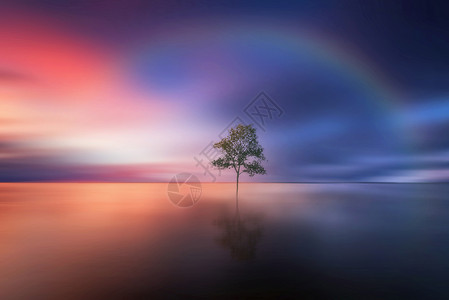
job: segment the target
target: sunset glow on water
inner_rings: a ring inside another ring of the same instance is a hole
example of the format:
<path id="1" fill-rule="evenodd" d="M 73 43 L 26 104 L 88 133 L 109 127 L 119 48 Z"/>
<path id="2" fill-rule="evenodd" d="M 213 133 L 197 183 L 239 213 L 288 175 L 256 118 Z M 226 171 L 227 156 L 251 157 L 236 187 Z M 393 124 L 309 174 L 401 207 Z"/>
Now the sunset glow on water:
<path id="1" fill-rule="evenodd" d="M 98 183 L 76 184 L 69 183 L 23 184 L 0 184 L 0 299 L 95 299 L 99 297 L 111 299 L 165 297 L 181 298 L 185 296 L 218 298 L 270 296 L 288 288 L 292 298 L 337 295 L 352 300 L 368 294 L 387 297 L 414 295 L 444 295 L 447 291 L 443 278 L 447 273 L 449 262 L 440 249 L 447 247 L 448 233 L 442 229 L 448 224 L 447 203 L 442 197 L 448 190 L 444 185 L 270 184 L 242 184 L 238 218 L 235 209 L 235 184 L 202 184 L 203 193 L 199 202 L 191 208 L 178 208 L 168 200 L 166 184 L 110 184 Z M 351 282 L 350 288 L 343 282 Z"/>

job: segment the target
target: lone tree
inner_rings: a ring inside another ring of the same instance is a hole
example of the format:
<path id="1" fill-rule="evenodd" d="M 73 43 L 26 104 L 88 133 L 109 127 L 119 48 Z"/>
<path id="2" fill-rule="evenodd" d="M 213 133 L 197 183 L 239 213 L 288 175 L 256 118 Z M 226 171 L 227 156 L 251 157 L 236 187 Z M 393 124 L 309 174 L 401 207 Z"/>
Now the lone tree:
<path id="1" fill-rule="evenodd" d="M 259 143 L 255 128 L 251 125 L 243 125 L 239 124 L 235 128 L 231 128 L 228 135 L 219 142 L 215 143 L 213 147 L 219 150 L 221 155 L 210 163 L 218 169 L 233 169 L 236 173 L 236 207 L 238 207 L 238 189 L 239 177 L 241 174 L 246 172 L 251 177 L 257 174 L 266 174 L 266 171 L 260 163 L 265 160 L 262 148 Z"/>

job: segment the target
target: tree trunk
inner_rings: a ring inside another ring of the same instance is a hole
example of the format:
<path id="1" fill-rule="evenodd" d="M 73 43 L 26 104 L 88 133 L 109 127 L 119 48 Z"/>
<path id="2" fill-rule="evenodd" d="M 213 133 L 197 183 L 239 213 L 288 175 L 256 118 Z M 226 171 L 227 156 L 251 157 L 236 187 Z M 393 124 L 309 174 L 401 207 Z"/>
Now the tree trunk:
<path id="1" fill-rule="evenodd" d="M 237 173 L 236 188 L 236 211 L 238 212 L 238 192 L 239 176 L 241 174 Z"/>

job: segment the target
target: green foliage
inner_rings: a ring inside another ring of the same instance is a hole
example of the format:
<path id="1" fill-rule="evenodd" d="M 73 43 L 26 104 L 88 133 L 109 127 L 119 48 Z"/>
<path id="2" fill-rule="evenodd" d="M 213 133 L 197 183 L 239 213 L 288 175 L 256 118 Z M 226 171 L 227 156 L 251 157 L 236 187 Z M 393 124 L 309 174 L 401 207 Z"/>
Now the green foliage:
<path id="1" fill-rule="evenodd" d="M 248 173 L 251 177 L 257 174 L 266 174 L 266 171 L 261 163 L 266 159 L 263 153 L 263 149 L 258 142 L 258 138 L 256 134 L 256 129 L 251 125 L 247 125 L 245 126 L 240 124 L 229 130 L 229 134 L 219 142 L 214 144 L 214 148 L 219 149 L 221 153 L 220 157 L 210 163 L 218 169 L 234 169 L 238 176 L 243 173 Z"/>

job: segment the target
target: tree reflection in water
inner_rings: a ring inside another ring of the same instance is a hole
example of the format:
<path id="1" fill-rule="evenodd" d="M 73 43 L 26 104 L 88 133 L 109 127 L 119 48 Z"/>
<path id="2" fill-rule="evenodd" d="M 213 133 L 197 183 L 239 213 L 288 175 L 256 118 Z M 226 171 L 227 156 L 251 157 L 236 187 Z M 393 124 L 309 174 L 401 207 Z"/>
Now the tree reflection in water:
<path id="1" fill-rule="evenodd" d="M 255 257 L 258 244 L 263 234 L 263 228 L 262 223 L 263 219 L 261 215 L 251 214 L 241 216 L 237 207 L 234 216 L 225 215 L 215 220 L 214 223 L 221 231 L 221 235 L 216 240 L 218 244 L 224 248 L 229 250 L 232 258 L 241 261 L 251 260 Z"/>

